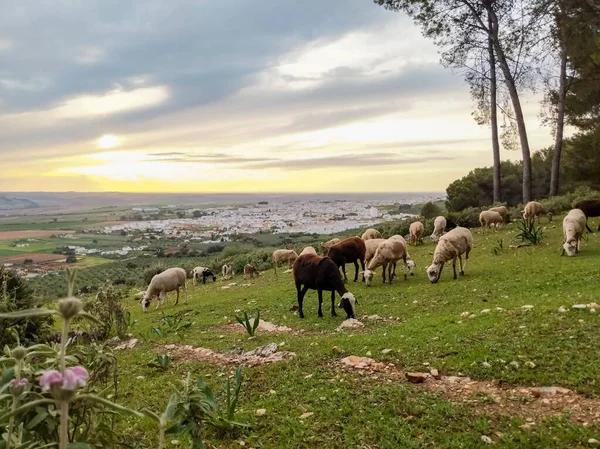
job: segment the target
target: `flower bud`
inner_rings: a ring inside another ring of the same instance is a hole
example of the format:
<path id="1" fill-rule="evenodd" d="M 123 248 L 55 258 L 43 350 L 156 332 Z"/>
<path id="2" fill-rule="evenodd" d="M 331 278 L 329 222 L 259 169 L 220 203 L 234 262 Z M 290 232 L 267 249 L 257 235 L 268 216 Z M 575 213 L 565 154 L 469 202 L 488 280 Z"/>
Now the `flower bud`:
<path id="1" fill-rule="evenodd" d="M 60 313 L 65 320 L 71 320 L 81 312 L 83 308 L 83 303 L 78 299 L 74 297 L 68 297 L 70 298 L 65 298 L 59 301 L 58 308 Z"/>
<path id="2" fill-rule="evenodd" d="M 17 360 L 22 360 L 26 357 L 27 353 L 27 351 L 24 347 L 20 346 L 16 346 L 11 352 L 12 357 L 13 357 Z"/>
<path id="3" fill-rule="evenodd" d="M 15 379 L 11 380 L 9 386 L 11 394 L 15 397 L 19 397 L 24 392 L 27 387 L 29 383 L 28 380 L 23 378 L 24 379 Z"/>

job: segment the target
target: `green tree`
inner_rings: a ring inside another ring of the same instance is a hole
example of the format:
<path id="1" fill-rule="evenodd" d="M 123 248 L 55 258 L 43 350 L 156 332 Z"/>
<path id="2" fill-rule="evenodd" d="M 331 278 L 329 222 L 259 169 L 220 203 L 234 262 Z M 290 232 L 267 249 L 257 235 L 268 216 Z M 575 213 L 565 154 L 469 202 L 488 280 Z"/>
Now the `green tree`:
<path id="1" fill-rule="evenodd" d="M 441 210 L 437 205 L 430 201 L 424 204 L 420 212 L 420 215 L 427 219 L 429 219 L 437 217 L 441 212 Z"/>

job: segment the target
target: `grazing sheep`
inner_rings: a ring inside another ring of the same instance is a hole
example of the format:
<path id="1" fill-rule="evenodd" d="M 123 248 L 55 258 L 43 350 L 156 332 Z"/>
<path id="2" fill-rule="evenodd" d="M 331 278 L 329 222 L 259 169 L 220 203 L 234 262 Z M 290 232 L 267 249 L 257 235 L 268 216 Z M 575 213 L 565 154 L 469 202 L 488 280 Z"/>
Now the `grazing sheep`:
<path id="1" fill-rule="evenodd" d="M 506 206 L 500 206 L 496 207 L 492 207 L 488 209 L 490 211 L 497 212 L 502 216 L 503 220 L 507 221 L 506 220 L 509 216 L 509 212 Z"/>
<path id="2" fill-rule="evenodd" d="M 328 249 L 336 244 L 340 243 L 341 241 L 342 240 L 338 238 L 334 238 L 326 242 L 321 242 L 321 247 L 325 249 Z"/>
<path id="3" fill-rule="evenodd" d="M 225 264 L 222 267 L 222 277 L 224 280 L 228 279 L 233 278 L 234 274 L 235 274 L 232 265 L 226 264 Z"/>
<path id="4" fill-rule="evenodd" d="M 527 204 L 522 212 L 523 218 L 528 220 L 537 218 L 538 224 L 540 216 L 544 215 L 548 217 L 549 222 L 552 221 L 552 213 L 546 211 L 543 206 L 538 202 L 532 201 Z"/>
<path id="5" fill-rule="evenodd" d="M 298 257 L 298 255 L 295 251 L 286 249 L 278 249 L 273 252 L 273 262 L 274 266 L 275 274 L 277 274 L 277 268 L 279 263 L 284 262 L 288 262 L 288 268 L 291 268 L 293 264 Z"/>
<path id="6" fill-rule="evenodd" d="M 250 278 L 254 278 L 255 275 L 258 276 L 260 275 L 259 271 L 252 265 L 250 264 L 246 264 L 243 271 L 244 273 L 244 279 L 247 279 L 247 276 L 250 276 Z"/>
<path id="7" fill-rule="evenodd" d="M 308 289 L 317 290 L 319 303 L 318 316 L 323 317 L 322 304 L 323 300 L 322 295 L 322 291 L 331 291 L 331 315 L 336 317 L 335 306 L 335 291 L 341 296 L 341 300 L 338 306 L 344 309 L 348 318 L 354 318 L 355 314 L 355 306 L 358 302 L 352 293 L 348 292 L 343 283 L 337 264 L 329 258 L 310 254 L 300 256 L 293 265 L 293 276 L 297 291 L 298 309 L 299 317 L 304 319 L 303 308 L 303 303 L 304 297 Z"/>
<path id="8" fill-rule="evenodd" d="M 416 263 L 412 260 L 407 250 L 406 254 L 406 258 L 404 266 L 407 270 L 411 276 L 414 276 L 414 271 L 416 267 Z M 400 240 L 403 244 L 405 248 L 409 248 L 408 247 L 407 243 L 403 236 L 399 235 L 395 235 L 389 238 L 392 239 L 396 239 Z M 396 274 L 395 271 L 396 267 L 396 263 L 394 261 L 393 268 L 393 275 L 395 278 Z M 406 273 L 405 278 L 406 280 Z"/>
<path id="9" fill-rule="evenodd" d="M 564 239 L 563 250 L 563 254 L 566 252 L 568 256 L 574 256 L 579 252 L 581 239 L 584 230 L 586 225 L 586 217 L 584 213 L 581 209 L 572 209 L 565 217 L 563 220 L 563 233 Z"/>
<path id="10" fill-rule="evenodd" d="M 147 312 L 152 298 L 158 296 L 159 300 L 156 307 L 156 310 L 160 304 L 164 302 L 169 292 L 176 290 L 177 294 L 175 305 L 177 305 L 179 300 L 180 288 L 185 291 L 185 286 L 187 274 L 185 270 L 181 268 L 169 268 L 153 277 L 140 303 L 144 312 Z M 187 295 L 184 295 L 184 302 L 187 303 Z"/>
<path id="11" fill-rule="evenodd" d="M 409 231 L 409 243 L 416 245 L 420 242 L 422 243 L 422 237 L 424 233 L 424 226 L 419 220 L 410 224 Z"/>
<path id="12" fill-rule="evenodd" d="M 434 223 L 434 228 L 433 232 L 430 237 L 432 241 L 437 242 L 439 239 L 443 234 L 447 224 L 446 218 L 442 216 L 439 216 L 435 218 Z"/>
<path id="13" fill-rule="evenodd" d="M 216 277 L 213 273 L 209 268 L 198 266 L 200 267 L 195 267 L 192 271 L 193 284 L 195 285 L 201 276 L 203 284 L 207 283 L 206 282 L 206 278 L 209 277 L 208 278 L 212 277 L 213 281 L 216 282 Z"/>
<path id="14" fill-rule="evenodd" d="M 591 228 L 587 225 L 587 218 L 592 217 L 596 217 L 600 216 L 600 200 L 589 199 L 591 200 L 583 200 L 576 203 L 573 207 L 575 209 L 580 209 L 584 214 L 586 218 L 586 226 L 587 230 L 591 233 L 592 232 Z M 597 229 L 600 231 L 600 224 Z"/>
<path id="15" fill-rule="evenodd" d="M 364 262 L 366 267 L 375 254 L 376 251 L 379 244 L 385 241 L 385 239 L 379 238 L 377 239 L 370 239 L 365 241 L 365 257 Z"/>
<path id="16" fill-rule="evenodd" d="M 346 239 L 337 244 L 332 246 L 328 249 L 327 256 L 335 262 L 337 266 L 341 268 L 344 276 L 344 280 L 347 280 L 345 265 L 347 263 L 353 263 L 355 267 L 355 275 L 354 282 L 356 282 L 358 278 L 359 268 L 359 261 L 363 271 L 365 270 L 364 262 L 366 250 L 365 243 L 360 237 L 355 236 Z"/>
<path id="17" fill-rule="evenodd" d="M 425 268 L 431 283 L 435 283 L 439 280 L 444 264 L 451 260 L 453 261 L 454 279 L 457 279 L 456 270 L 456 260 L 458 257 L 460 264 L 460 274 L 464 276 L 464 269 L 468 260 L 470 252 L 472 248 L 472 234 L 467 228 L 461 227 L 456 227 L 441 237 L 434 252 L 432 264 Z M 462 255 L 464 253 L 466 259 L 463 266 Z"/>
<path id="18" fill-rule="evenodd" d="M 361 238 L 365 241 L 372 239 L 381 239 L 381 235 L 380 232 L 375 229 L 370 228 L 366 230 L 363 234 Z"/>
<path id="19" fill-rule="evenodd" d="M 394 264 L 401 259 L 402 259 L 406 265 L 406 259 L 407 255 L 406 250 L 406 243 L 396 238 L 392 238 L 380 243 L 374 256 L 371 260 L 367 268 L 370 272 L 379 266 L 383 266 L 383 270 L 382 275 L 384 284 L 386 281 L 386 268 L 388 271 L 389 282 L 391 285 L 394 275 Z"/>
<path id="20" fill-rule="evenodd" d="M 317 253 L 314 247 L 310 246 L 308 246 L 303 249 L 299 256 L 305 255 L 308 254 L 317 255 Z"/>
<path id="21" fill-rule="evenodd" d="M 493 211 L 487 210 L 489 211 L 482 211 L 479 216 L 479 221 L 482 228 L 498 228 L 503 222 L 503 217 L 499 212 Z"/>

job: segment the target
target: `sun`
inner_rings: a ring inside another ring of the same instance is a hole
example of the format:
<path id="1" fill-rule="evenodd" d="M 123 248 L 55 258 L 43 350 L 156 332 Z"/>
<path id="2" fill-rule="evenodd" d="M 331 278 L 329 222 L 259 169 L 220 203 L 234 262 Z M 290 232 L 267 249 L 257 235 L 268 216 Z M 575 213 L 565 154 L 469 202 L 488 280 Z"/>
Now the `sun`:
<path id="1" fill-rule="evenodd" d="M 119 139 L 114 135 L 107 134 L 98 139 L 98 145 L 103 149 L 107 149 L 112 148 L 118 145 Z"/>

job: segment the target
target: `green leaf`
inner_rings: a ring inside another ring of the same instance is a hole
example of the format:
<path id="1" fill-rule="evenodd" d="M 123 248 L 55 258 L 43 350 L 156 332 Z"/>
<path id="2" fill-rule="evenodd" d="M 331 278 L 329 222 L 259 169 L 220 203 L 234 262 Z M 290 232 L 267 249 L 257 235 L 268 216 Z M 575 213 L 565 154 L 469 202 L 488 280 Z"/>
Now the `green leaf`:
<path id="1" fill-rule="evenodd" d="M 31 408 L 46 404 L 53 404 L 55 401 L 48 399 L 42 399 L 36 401 L 30 402 L 25 404 L 13 411 L 11 411 L 0 416 L 0 421 L 3 421 L 11 417 L 28 410 Z"/>
<path id="2" fill-rule="evenodd" d="M 150 418 L 154 420 L 158 423 L 160 423 L 161 420 L 159 416 L 155 413 L 148 409 L 144 409 L 141 411 L 143 415 Z"/>
<path id="3" fill-rule="evenodd" d="M 145 415 L 138 411 L 128 408 L 112 402 L 108 400 L 94 395 L 88 394 L 80 394 L 73 399 L 73 401 L 84 400 L 95 402 L 117 411 L 120 412 L 132 414 L 139 417 L 143 417 Z"/>
<path id="4" fill-rule="evenodd" d="M 104 323 L 96 317 L 93 315 L 86 312 L 81 312 L 77 314 L 77 317 L 85 318 L 96 323 L 96 324 L 103 325 Z"/>
<path id="5" fill-rule="evenodd" d="M 47 410 L 41 409 L 43 410 L 38 411 L 38 413 L 35 418 L 34 418 L 30 421 L 27 424 L 27 429 L 33 429 L 45 419 L 49 414 Z"/>
<path id="6" fill-rule="evenodd" d="M 178 398 L 177 394 L 173 394 L 170 398 L 169 402 L 165 411 L 164 415 L 167 420 L 167 421 L 171 420 L 175 417 L 177 402 L 178 402 Z"/>
<path id="7" fill-rule="evenodd" d="M 59 313 L 55 310 L 38 308 L 40 309 L 28 309 L 24 310 L 0 314 L 0 319 L 19 319 L 24 318 L 44 316 L 52 315 L 56 315 Z"/>
<path id="8" fill-rule="evenodd" d="M 4 371 L 2 375 L 1 384 L 2 385 L 8 384 L 9 382 L 15 378 L 14 369 L 14 367 L 10 367 Z"/>

